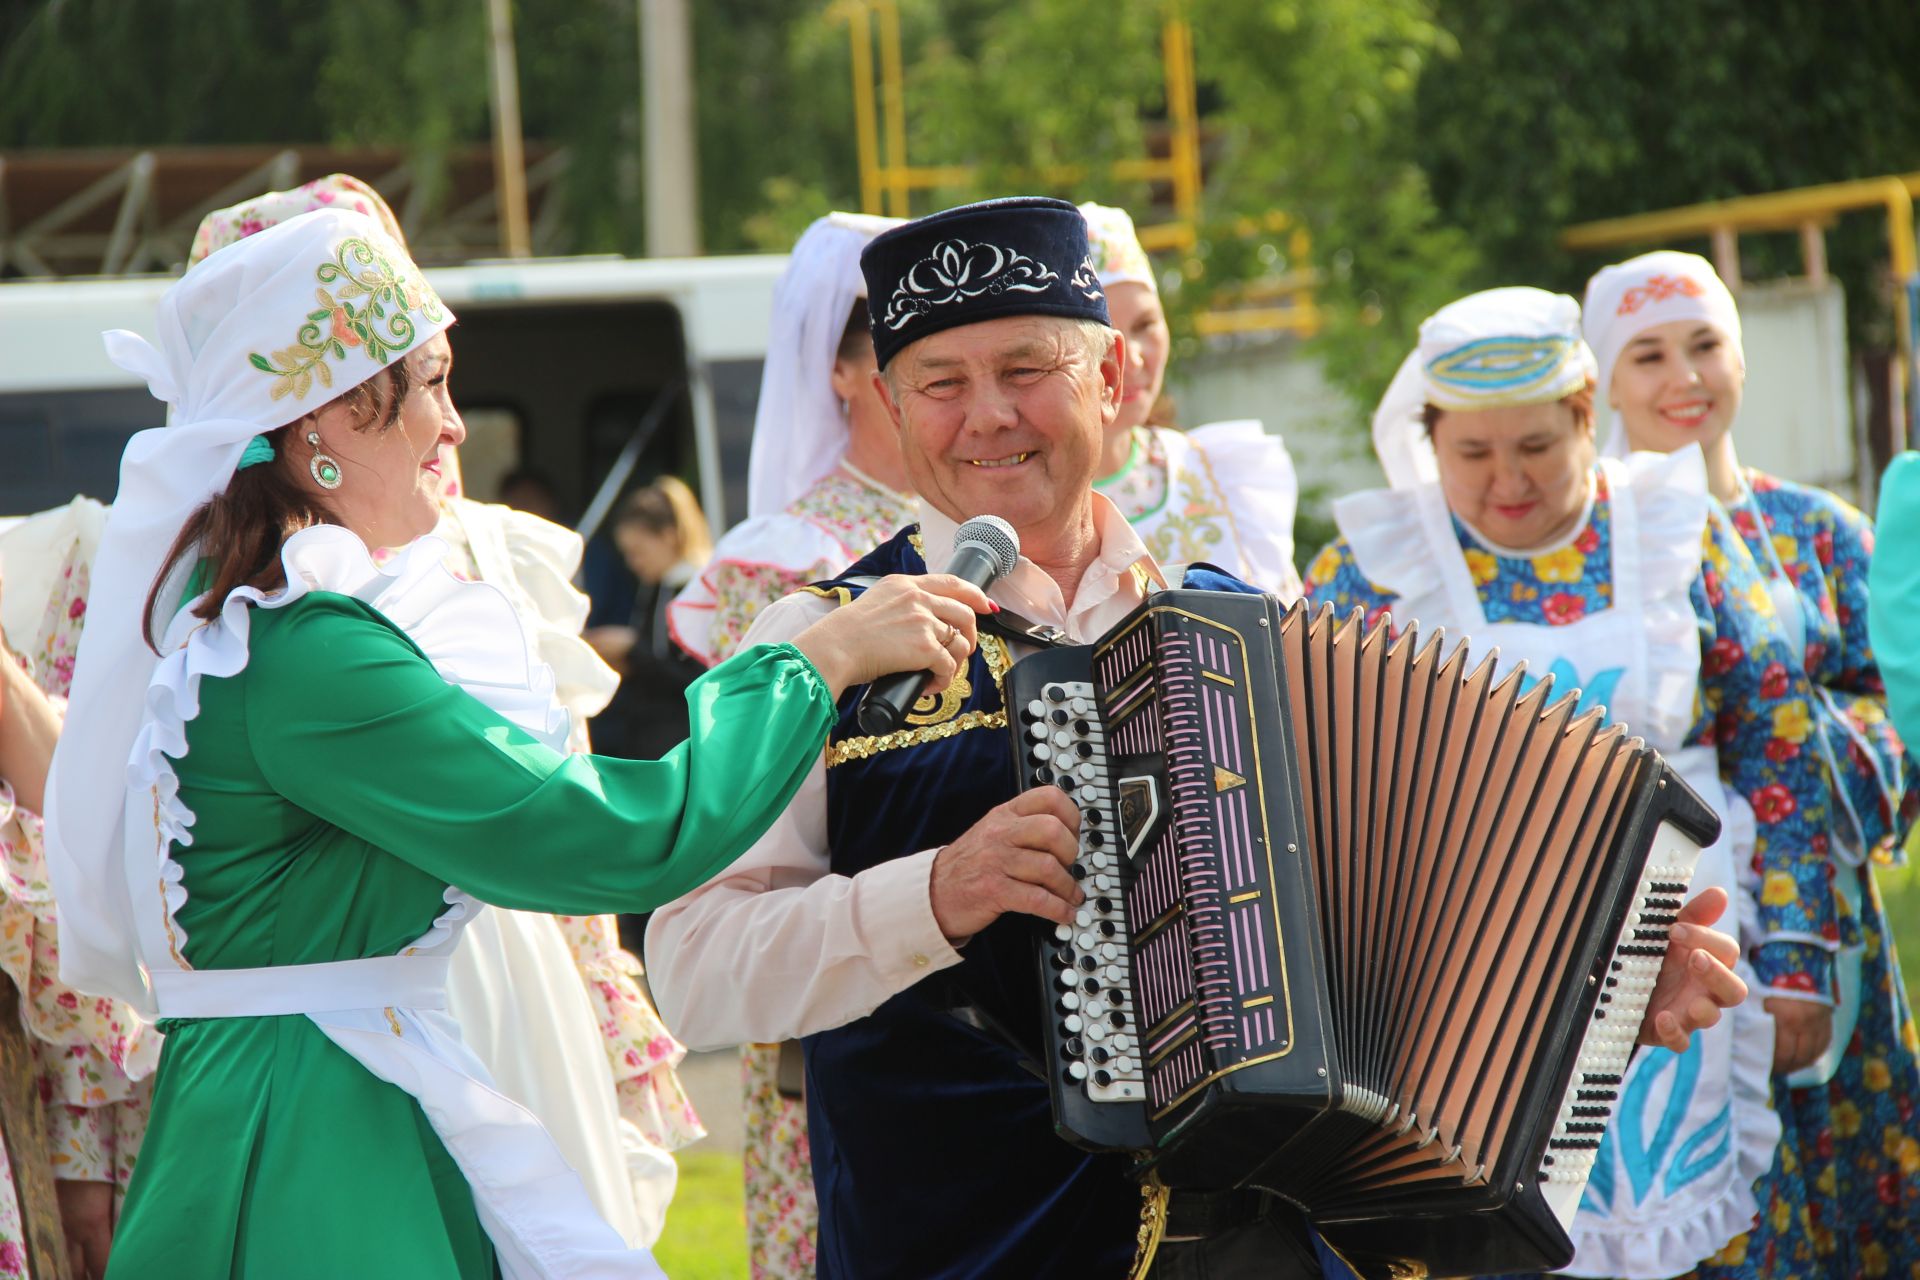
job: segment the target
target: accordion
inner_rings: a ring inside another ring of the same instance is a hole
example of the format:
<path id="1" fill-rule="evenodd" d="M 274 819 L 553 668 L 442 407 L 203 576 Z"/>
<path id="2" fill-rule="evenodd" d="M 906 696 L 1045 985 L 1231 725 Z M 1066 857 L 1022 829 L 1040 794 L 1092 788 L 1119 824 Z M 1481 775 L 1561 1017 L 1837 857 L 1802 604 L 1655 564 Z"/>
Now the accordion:
<path id="1" fill-rule="evenodd" d="M 1059 1134 L 1086 1149 L 1136 1151 L 1143 1169 L 1171 1188 L 1263 1188 L 1299 1206 L 1330 1245 L 1368 1272 L 1441 1276 L 1558 1269 L 1572 1258 L 1569 1225 L 1605 1129 L 1699 851 L 1717 837 L 1718 819 L 1653 750 L 1518 667 L 1497 676 L 1492 655 L 1470 664 L 1465 645 L 1279 603 L 1268 596 L 1177 590 L 1156 594 L 1096 644 L 1037 652 L 1012 667 L 1005 692 L 1022 786 L 1066 789 L 1083 814 L 1075 874 L 1086 895 L 1075 922 L 1042 937 L 1038 967 L 1050 1024 L 1043 1036 Z"/>

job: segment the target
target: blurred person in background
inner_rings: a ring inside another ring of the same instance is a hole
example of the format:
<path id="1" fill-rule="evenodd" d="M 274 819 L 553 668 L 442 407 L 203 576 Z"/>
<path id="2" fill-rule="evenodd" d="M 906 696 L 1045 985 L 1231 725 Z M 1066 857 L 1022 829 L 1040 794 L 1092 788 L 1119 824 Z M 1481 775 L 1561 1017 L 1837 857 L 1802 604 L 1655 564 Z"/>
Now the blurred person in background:
<path id="1" fill-rule="evenodd" d="M 1079 207 L 1088 225 L 1091 261 L 1106 296 L 1114 327 L 1126 337 L 1128 360 L 1120 415 L 1106 430 L 1096 489 L 1120 507 L 1157 561 L 1164 565 L 1210 563 L 1290 602 L 1300 596 L 1301 584 L 1293 563 L 1293 524 L 1299 491 L 1292 461 L 1281 439 L 1253 420 L 1218 422 L 1183 431 L 1176 428 L 1164 390 L 1171 340 L 1154 273 L 1127 212 L 1089 202 Z"/>
<path id="2" fill-rule="evenodd" d="M 692 490 L 677 477 L 664 476 L 626 496 L 612 521 L 611 537 L 639 586 L 629 618 L 624 624 L 593 627 L 585 638 L 621 676 L 620 690 L 593 724 L 598 750 L 632 759 L 653 759 L 687 736 L 688 726 L 684 690 L 705 668 L 674 645 L 669 629 L 668 609 L 675 596 L 695 578 L 714 550 L 707 522 Z"/>
<path id="3" fill-rule="evenodd" d="M 670 1153 L 706 1134 L 674 1070 L 686 1052 L 667 1032 L 644 989 L 639 959 L 622 948 L 614 916 L 548 916 L 497 908 L 480 914 L 464 931 L 450 975 L 449 1001 L 470 1047 L 486 1062 L 498 1086 L 537 1113 L 588 1186 L 601 1212 L 633 1243 L 652 1243 L 661 1233 L 678 1174 Z M 448 547 L 448 567 L 462 578 L 490 583 L 504 592 L 539 657 L 554 673 L 557 697 L 572 717 L 571 750 L 589 751 L 588 718 L 606 707 L 620 679 L 581 638 L 588 600 L 570 584 L 583 554 L 579 535 L 529 511 L 464 498 L 457 449 L 442 450 L 440 518 L 434 532 Z M 348 175 L 335 173 L 286 192 L 272 192 L 207 216 L 196 235 L 189 265 L 250 235 L 313 209 L 346 208 L 374 218 L 404 248 L 405 240 L 390 207 L 370 186 Z M 501 486 L 526 501 L 553 496 L 537 472 L 520 471 Z M 396 548 L 373 548 L 376 563 L 389 561 Z"/>
<path id="4" fill-rule="evenodd" d="M 1824 840 L 1829 791 L 1820 761 L 1795 746 L 1816 698 L 1779 636 L 1770 598 L 1740 538 L 1711 499 L 1698 450 L 1616 459 L 1596 454 L 1594 357 L 1581 338 L 1580 308 L 1571 298 L 1527 287 L 1470 294 L 1430 316 L 1374 417 L 1374 441 L 1391 488 L 1342 497 L 1333 507 L 1341 533 L 1307 571 L 1308 600 L 1353 609 L 1471 641 L 1476 654 L 1553 676 L 1555 696 L 1571 691 L 1659 751 L 1723 820 L 1720 839 L 1701 854 L 1692 891 L 1718 887 L 1739 900 L 1741 869 L 1759 860 L 1773 889 L 1743 923 L 1756 958 L 1737 967 L 1751 987 L 1809 961 L 1808 933 L 1831 919 Z M 1653 1280 L 1693 1273 L 1722 1280 L 1768 1280 L 1816 1273 L 1801 1168 L 1770 1102 L 1774 1020 L 1751 999 L 1675 1053 L 1668 1047 L 1643 1048 L 1631 1062 L 1571 1229 L 1575 1275 Z"/>
<path id="5" fill-rule="evenodd" d="M 507 473 L 500 481 L 498 487 L 498 500 L 500 504 L 538 517 L 551 523 L 560 524 L 561 511 L 557 493 L 550 479 L 545 472 L 533 467 L 521 466 Z"/>
<path id="6" fill-rule="evenodd" d="M 1828 826 L 1815 837 L 1829 864 L 1785 966 L 1774 947 L 1755 951 L 1765 1001 L 1777 1023 L 1775 1102 L 1805 1174 L 1814 1211 L 1816 1260 L 1835 1275 L 1920 1274 L 1920 1154 L 1910 1117 L 1920 1089 L 1914 1029 L 1895 946 L 1872 868 L 1904 862 L 1902 838 L 1920 800 L 1915 773 L 1887 712 L 1887 693 L 1869 631 L 1869 584 L 1875 531 L 1863 513 L 1830 492 L 1781 479 L 1739 464 L 1734 436 L 1746 374 L 1740 319 L 1733 296 L 1710 263 L 1697 255 L 1662 250 L 1602 269 L 1587 285 L 1584 326 L 1599 361 L 1602 399 L 1617 417 L 1610 448 L 1673 452 L 1697 444 L 1704 453 L 1712 495 L 1726 508 L 1769 593 L 1793 669 L 1810 681 L 1812 720 L 1789 727 L 1778 746 L 1823 760 L 1834 784 Z M 1794 896 L 1796 887 L 1754 868 L 1748 877 L 1763 904 Z"/>
<path id="7" fill-rule="evenodd" d="M 730 656 L 761 609 L 810 583 L 830 578 L 916 518 L 895 426 L 874 383 L 876 364 L 858 255 L 873 237 L 900 220 L 837 212 L 815 221 L 799 239 L 775 289 L 770 336 L 758 403 L 750 467 L 749 517 L 722 538 L 704 572 L 671 604 L 670 619 L 676 641 L 709 665 Z M 754 1280 L 796 1280 L 814 1275 L 817 1217 L 798 1042 L 743 1046 L 746 1199 L 750 1267 Z"/>
<path id="8" fill-rule="evenodd" d="M 78 498 L 70 505 L 27 519 L 0 538 L 0 601 L 17 628 L 0 627 L 0 860 L 7 869 L 0 890 L 0 964 L 14 989 L 1 1004 L 8 1040 L 24 1031 L 32 1084 L 8 1093 L 31 1098 L 44 1117 L 43 1132 L 18 1132 L 9 1110 L 0 1180 L 0 1278 L 52 1274 L 48 1247 L 63 1250 L 74 1280 L 105 1275 L 115 1223 L 145 1130 L 161 1036 L 122 1001 L 80 994 L 60 981 L 55 904 L 46 869 L 42 814 L 47 777 L 90 595 L 89 570 L 106 516 L 99 503 Z M 48 1241 L 25 1187 L 52 1178 L 65 1241 Z"/>

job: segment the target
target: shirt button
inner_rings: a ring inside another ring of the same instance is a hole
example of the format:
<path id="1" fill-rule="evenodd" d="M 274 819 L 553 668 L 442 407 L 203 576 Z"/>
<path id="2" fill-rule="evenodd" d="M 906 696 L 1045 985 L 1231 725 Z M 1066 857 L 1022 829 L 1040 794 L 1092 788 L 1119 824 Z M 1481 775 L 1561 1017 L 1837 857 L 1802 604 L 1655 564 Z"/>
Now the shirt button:
<path id="1" fill-rule="evenodd" d="M 930 965 L 930 957 L 922 953 L 914 953 L 911 958 L 912 962 L 914 966 L 924 968 Z"/>

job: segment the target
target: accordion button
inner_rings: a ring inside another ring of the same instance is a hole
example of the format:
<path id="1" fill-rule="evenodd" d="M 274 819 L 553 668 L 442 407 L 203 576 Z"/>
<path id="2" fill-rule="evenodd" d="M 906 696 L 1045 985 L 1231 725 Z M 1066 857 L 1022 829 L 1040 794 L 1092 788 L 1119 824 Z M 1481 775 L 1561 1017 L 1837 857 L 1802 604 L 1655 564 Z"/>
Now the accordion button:
<path id="1" fill-rule="evenodd" d="M 1088 811 L 1084 816 L 1087 821 L 1097 826 L 1102 825 L 1105 821 L 1105 815 L 1101 810 L 1096 808 Z"/>
<path id="2" fill-rule="evenodd" d="M 1116 936 L 1118 932 L 1116 924 L 1111 920 L 1101 920 L 1097 926 L 1097 931 L 1103 937 L 1111 938 Z"/>
<path id="3" fill-rule="evenodd" d="M 1072 719 L 1071 713 L 1063 708 L 1057 707 L 1048 713 L 1048 718 L 1054 726 L 1066 726 Z"/>
<path id="4" fill-rule="evenodd" d="M 1116 1028 L 1123 1028 L 1128 1025 L 1128 1018 L 1126 1013 L 1121 1010 L 1115 1010 L 1108 1016 L 1112 1026 Z"/>
<path id="5" fill-rule="evenodd" d="M 1092 729 L 1088 721 L 1081 719 L 1074 721 L 1071 727 L 1076 737 L 1084 739 L 1092 733 Z"/>
<path id="6" fill-rule="evenodd" d="M 1070 990 L 1063 993 L 1056 1003 L 1056 1009 L 1063 1014 L 1071 1013 L 1082 1008 L 1082 1000 L 1077 991 Z"/>
<path id="7" fill-rule="evenodd" d="M 1089 1073 L 1087 1065 L 1082 1062 L 1073 1062 L 1066 1068 L 1065 1075 L 1069 1082 L 1078 1082 L 1086 1080 Z"/>
<path id="8" fill-rule="evenodd" d="M 1079 1034 L 1083 1028 L 1083 1020 L 1077 1013 L 1066 1016 L 1062 1024 L 1062 1028 L 1069 1036 Z"/>
<path id="9" fill-rule="evenodd" d="M 1044 686 L 1043 695 L 1048 702 L 1057 703 L 1065 702 L 1069 696 L 1063 685 L 1055 683 Z"/>
<path id="10" fill-rule="evenodd" d="M 1065 1053 L 1073 1057 L 1078 1058 L 1086 1056 L 1086 1046 L 1083 1040 L 1077 1036 L 1072 1036 L 1067 1039 L 1064 1046 Z"/>
<path id="11" fill-rule="evenodd" d="M 1063 924 L 1055 926 L 1054 935 L 1060 941 L 1068 941 L 1072 939 L 1073 935 L 1073 930 L 1071 926 Z"/>
<path id="12" fill-rule="evenodd" d="M 1028 702 L 1024 710 L 1026 715 L 1031 719 L 1039 719 L 1046 714 L 1046 705 L 1037 698 Z"/>
<path id="13" fill-rule="evenodd" d="M 1113 1055 L 1109 1053 L 1107 1049 L 1096 1044 L 1090 1051 L 1088 1056 L 1093 1063 L 1103 1065 L 1112 1059 Z"/>
<path id="14" fill-rule="evenodd" d="M 1030 727 L 1029 733 L 1035 740 L 1046 741 L 1050 736 L 1050 731 L 1047 725 L 1043 723 L 1036 723 Z"/>
<path id="15" fill-rule="evenodd" d="M 1082 863 L 1077 861 L 1069 867 L 1069 874 L 1076 880 L 1084 880 L 1089 873 L 1088 867 Z"/>
<path id="16" fill-rule="evenodd" d="M 1113 1074 L 1105 1069 L 1094 1071 L 1092 1078 L 1094 1083 L 1102 1087 L 1110 1086 L 1114 1080 Z"/>
<path id="17" fill-rule="evenodd" d="M 1075 942 L 1081 951 L 1092 951 L 1096 945 L 1098 939 L 1093 931 L 1086 931 L 1077 935 Z"/>

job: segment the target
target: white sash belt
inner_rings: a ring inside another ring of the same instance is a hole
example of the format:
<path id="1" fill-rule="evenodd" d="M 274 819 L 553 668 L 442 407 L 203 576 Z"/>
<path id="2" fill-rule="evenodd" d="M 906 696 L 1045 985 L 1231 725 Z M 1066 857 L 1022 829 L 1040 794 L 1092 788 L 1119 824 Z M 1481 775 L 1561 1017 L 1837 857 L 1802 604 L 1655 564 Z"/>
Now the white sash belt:
<path id="1" fill-rule="evenodd" d="M 226 1018 L 328 1013 L 359 1009 L 401 1008 L 439 1010 L 447 1008 L 446 989 L 450 960 L 448 956 L 395 955 L 300 965 L 253 968 L 193 970 L 155 968 L 150 974 L 160 1018 Z"/>

